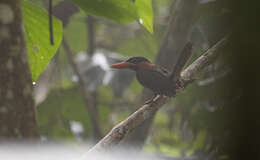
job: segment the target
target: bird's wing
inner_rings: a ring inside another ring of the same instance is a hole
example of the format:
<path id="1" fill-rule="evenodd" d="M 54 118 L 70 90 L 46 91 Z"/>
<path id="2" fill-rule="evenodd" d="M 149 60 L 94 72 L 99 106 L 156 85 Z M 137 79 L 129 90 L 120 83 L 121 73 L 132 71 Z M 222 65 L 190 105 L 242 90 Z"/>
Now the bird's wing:
<path id="1" fill-rule="evenodd" d="M 160 73 L 164 76 L 169 77 L 171 73 L 166 69 L 165 68 L 160 66 L 156 66 L 154 69 L 154 70 L 159 72 Z"/>
<path id="2" fill-rule="evenodd" d="M 144 69 L 141 71 L 137 72 L 137 78 L 138 80 L 143 86 L 152 90 L 155 92 L 160 93 L 165 93 L 173 89 L 170 89 L 174 87 L 174 83 L 168 78 L 169 72 L 166 70 L 163 71 L 159 68 L 155 69 Z"/>

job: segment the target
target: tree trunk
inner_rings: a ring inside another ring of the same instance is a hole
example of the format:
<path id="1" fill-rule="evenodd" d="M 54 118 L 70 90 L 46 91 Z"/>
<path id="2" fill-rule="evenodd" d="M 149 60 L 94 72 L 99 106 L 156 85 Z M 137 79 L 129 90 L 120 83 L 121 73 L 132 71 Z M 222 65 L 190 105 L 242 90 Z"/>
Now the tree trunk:
<path id="1" fill-rule="evenodd" d="M 0 128 L 0 139 L 3 140 L 31 139 L 35 139 L 39 137 L 36 121 L 34 103 L 32 95 L 32 81 L 28 63 L 25 44 L 23 27 L 22 23 L 21 2 L 20 0 L 0 0 L 0 48 L 1 52 L 0 63 Z"/>
<path id="2" fill-rule="evenodd" d="M 174 67 L 178 62 L 181 51 L 189 38 L 193 23 L 195 15 L 194 13 L 198 4 L 198 0 L 175 0 L 174 3 L 173 9 L 170 17 L 170 21 L 166 30 L 164 39 L 159 50 L 156 58 L 155 63 L 166 68 L 170 71 L 172 71 Z M 135 144 L 135 147 L 142 147 L 147 137 L 154 118 L 155 114 L 148 119 L 131 133 L 129 137 L 128 142 Z M 149 96 L 150 98 L 152 94 L 149 90 L 144 90 L 143 95 L 144 99 L 148 99 Z"/>

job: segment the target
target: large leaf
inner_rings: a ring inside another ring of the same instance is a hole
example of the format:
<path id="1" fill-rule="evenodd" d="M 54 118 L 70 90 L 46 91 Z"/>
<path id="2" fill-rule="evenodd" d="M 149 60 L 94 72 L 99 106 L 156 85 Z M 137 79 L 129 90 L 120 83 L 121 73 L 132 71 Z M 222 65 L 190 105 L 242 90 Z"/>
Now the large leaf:
<path id="1" fill-rule="evenodd" d="M 86 12 L 90 14 L 107 18 L 115 21 L 119 23 L 125 23 L 130 22 L 135 20 L 139 22 L 141 24 L 151 33 L 153 33 L 153 15 L 152 4 L 152 0 L 136 0 L 135 3 L 131 0 L 74 0 L 72 1 L 76 4 Z"/>
<path id="2" fill-rule="evenodd" d="M 119 23 L 126 23 L 138 19 L 138 16 L 135 4 L 129 0 L 74 0 L 72 1 L 76 4 L 81 8 L 88 13 L 98 16 L 104 17 L 110 19 L 111 19 Z"/>
<path id="3" fill-rule="evenodd" d="M 152 4 L 152 0 L 136 0 L 135 4 L 136 4 L 137 9 L 139 17 L 140 17 L 139 19 L 139 23 L 140 23 L 151 33 L 153 33 L 153 13 Z"/>
<path id="4" fill-rule="evenodd" d="M 38 77 L 46 67 L 50 61 L 57 51 L 62 39 L 62 22 L 57 19 L 53 17 L 53 27 L 54 41 L 54 45 L 50 44 L 49 32 L 49 28 L 48 15 L 46 11 L 39 7 L 27 1 L 23 1 L 23 19 L 25 28 L 25 32 L 26 44 L 29 60 L 30 67 L 33 81 L 36 81 Z"/>

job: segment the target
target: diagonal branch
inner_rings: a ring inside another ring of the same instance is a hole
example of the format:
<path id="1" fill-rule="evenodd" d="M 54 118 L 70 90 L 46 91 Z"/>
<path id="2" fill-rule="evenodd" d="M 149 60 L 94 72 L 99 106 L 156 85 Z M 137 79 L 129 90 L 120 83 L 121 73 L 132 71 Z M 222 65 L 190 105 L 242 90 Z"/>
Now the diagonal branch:
<path id="1" fill-rule="evenodd" d="M 126 119 L 117 125 L 101 140 L 94 147 L 90 149 L 88 153 L 105 150 L 107 150 L 119 143 L 131 132 L 139 125 L 142 123 L 151 116 L 166 103 L 169 98 L 167 97 L 161 96 L 157 96 L 153 101 L 152 103 L 143 105 L 143 106 L 131 115 Z M 193 76 L 206 66 L 220 53 L 219 49 L 223 47 L 227 40 L 227 36 L 221 40 L 215 45 L 211 48 L 204 54 L 195 61 L 181 73 L 181 75 L 180 80 L 184 80 L 184 85 L 185 83 L 189 83 L 192 78 L 193 80 Z"/>
<path id="2" fill-rule="evenodd" d="M 183 84 L 187 83 L 193 79 L 194 75 L 200 71 L 201 71 L 201 69 L 208 65 L 211 61 L 215 59 L 219 53 L 216 51 L 219 51 L 227 42 L 229 36 L 226 36 L 216 43 L 213 47 L 209 48 L 206 52 L 190 65 L 181 73 L 181 80 L 185 83 Z"/>

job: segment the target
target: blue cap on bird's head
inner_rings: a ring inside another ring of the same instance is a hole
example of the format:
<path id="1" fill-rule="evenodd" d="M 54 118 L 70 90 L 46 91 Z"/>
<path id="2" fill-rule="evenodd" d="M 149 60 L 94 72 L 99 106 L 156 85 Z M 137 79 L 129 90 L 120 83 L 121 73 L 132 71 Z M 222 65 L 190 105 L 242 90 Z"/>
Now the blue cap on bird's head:
<path id="1" fill-rule="evenodd" d="M 132 64 L 137 64 L 141 62 L 146 62 L 150 63 L 150 61 L 144 57 L 132 57 L 127 60 L 125 61 L 127 62 L 134 63 Z"/>
<path id="2" fill-rule="evenodd" d="M 150 63 L 150 61 L 144 57 L 139 57 L 139 56 L 137 57 L 132 57 L 127 60 L 124 62 L 123 62 L 116 64 L 110 65 L 110 68 L 115 68 L 120 69 L 125 68 L 129 68 L 133 67 L 142 62 L 146 62 Z"/>

